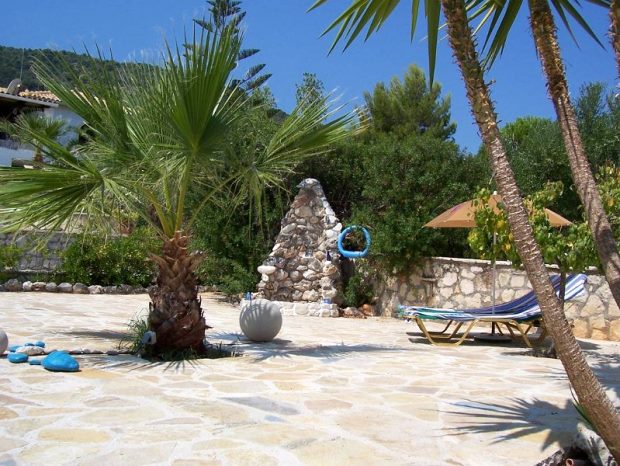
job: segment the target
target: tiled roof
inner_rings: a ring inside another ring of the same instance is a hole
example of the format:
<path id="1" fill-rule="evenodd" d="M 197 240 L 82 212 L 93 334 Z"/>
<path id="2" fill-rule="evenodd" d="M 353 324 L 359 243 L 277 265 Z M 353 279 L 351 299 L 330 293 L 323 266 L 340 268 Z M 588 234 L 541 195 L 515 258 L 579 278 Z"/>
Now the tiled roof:
<path id="1" fill-rule="evenodd" d="M 19 97 L 51 103 L 57 104 L 60 103 L 60 99 L 50 91 L 31 91 L 26 89 L 26 90 L 21 91 L 16 95 Z M 0 93 L 6 94 L 7 89 L 0 86 Z"/>

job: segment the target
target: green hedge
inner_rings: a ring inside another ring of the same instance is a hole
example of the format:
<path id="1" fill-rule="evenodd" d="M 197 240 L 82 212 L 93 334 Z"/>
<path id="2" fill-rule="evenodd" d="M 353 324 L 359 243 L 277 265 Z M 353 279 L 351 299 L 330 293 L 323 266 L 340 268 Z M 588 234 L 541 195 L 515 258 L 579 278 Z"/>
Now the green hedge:
<path id="1" fill-rule="evenodd" d="M 148 286 L 156 275 L 156 268 L 153 262 L 148 257 L 149 252 L 158 252 L 161 248 L 161 244 L 154 234 L 146 229 L 141 228 L 136 230 L 131 234 L 124 237 L 111 238 L 98 235 L 85 235 L 79 240 L 71 244 L 64 252 L 62 271 L 67 281 L 101 285 L 105 286 L 126 284 L 133 286 Z"/>

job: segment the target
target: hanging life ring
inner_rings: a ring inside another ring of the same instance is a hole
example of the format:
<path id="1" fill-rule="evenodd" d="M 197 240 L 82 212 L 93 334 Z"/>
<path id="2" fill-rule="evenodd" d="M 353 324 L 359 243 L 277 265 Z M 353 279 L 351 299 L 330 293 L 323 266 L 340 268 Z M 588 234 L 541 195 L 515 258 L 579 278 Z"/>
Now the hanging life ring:
<path id="1" fill-rule="evenodd" d="M 348 258 L 353 259 L 358 258 L 362 258 L 367 256 L 371 243 L 371 239 L 370 234 L 366 228 L 359 226 L 354 225 L 344 229 L 339 235 L 337 241 L 338 250 L 342 256 Z M 343 242 L 345 237 L 355 229 L 362 230 L 365 240 L 365 248 L 360 251 L 351 251 L 344 249 Z"/>

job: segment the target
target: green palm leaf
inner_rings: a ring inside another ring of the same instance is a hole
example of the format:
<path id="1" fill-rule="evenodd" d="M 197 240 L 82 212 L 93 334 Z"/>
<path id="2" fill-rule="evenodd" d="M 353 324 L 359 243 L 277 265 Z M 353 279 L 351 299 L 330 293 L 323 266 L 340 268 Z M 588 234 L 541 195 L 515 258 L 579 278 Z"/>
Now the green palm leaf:
<path id="1" fill-rule="evenodd" d="M 350 6 L 329 25 L 323 33 L 325 35 L 332 31 L 337 31 L 330 50 L 330 54 L 341 40 L 345 40 L 344 49 L 349 47 L 362 31 L 366 29 L 365 40 L 382 27 L 401 0 L 353 0 Z M 440 15 L 440 2 L 433 0 L 425 0 L 424 4 L 427 23 L 429 68 L 431 86 L 433 81 L 436 63 L 436 56 Z M 411 39 L 413 39 L 417 25 L 420 0 L 412 0 Z M 309 11 L 313 10 L 326 3 L 328 0 L 318 0 L 310 7 Z"/>
<path id="2" fill-rule="evenodd" d="M 353 117 L 348 115 L 333 118 L 324 101 L 296 109 L 280 128 L 271 144 L 252 153 L 233 153 L 229 145 L 233 123 L 245 115 L 244 109 L 251 104 L 247 95 L 231 78 L 240 54 L 241 36 L 235 28 L 226 26 L 214 32 L 203 30 L 193 35 L 193 43 L 187 47 L 167 47 L 162 56 L 162 66 L 135 67 L 118 70 L 109 68 L 101 62 L 102 53 L 89 58 L 97 72 L 91 75 L 64 62 L 60 71 L 53 64 L 39 61 L 35 68 L 43 83 L 85 121 L 86 142 L 70 151 L 40 130 L 30 128 L 28 136 L 41 146 L 50 163 L 38 170 L 0 169 L 0 205 L 5 229 L 16 229 L 35 224 L 40 227 L 57 228 L 70 222 L 76 212 L 87 212 L 97 217 L 119 209 L 137 213 L 167 238 L 190 226 L 204 205 L 215 200 L 220 193 L 250 196 L 259 201 L 265 188 L 278 185 L 282 176 L 292 170 L 304 156 L 326 150 L 328 145 L 345 136 Z M 204 187 L 204 200 L 191 212 L 186 212 L 187 193 L 192 183 Z M 65 80 L 58 80 L 55 76 L 67 76 Z M 261 77 L 253 77 L 256 86 Z"/>
<path id="3" fill-rule="evenodd" d="M 498 57 L 502 54 L 512 27 L 523 4 L 523 0 L 469 0 L 466 7 L 470 12 L 470 21 L 479 20 L 474 33 L 478 33 L 485 28 L 486 32 L 483 48 L 486 52 L 484 61 L 486 66 L 491 66 Z M 572 27 L 569 21 L 569 17 L 573 19 L 600 47 L 604 46 L 576 7 L 581 7 L 579 0 L 549 0 L 551 4 L 562 22 L 573 39 L 577 43 Z M 606 0 L 591 0 L 590 3 L 609 9 L 610 2 Z"/>

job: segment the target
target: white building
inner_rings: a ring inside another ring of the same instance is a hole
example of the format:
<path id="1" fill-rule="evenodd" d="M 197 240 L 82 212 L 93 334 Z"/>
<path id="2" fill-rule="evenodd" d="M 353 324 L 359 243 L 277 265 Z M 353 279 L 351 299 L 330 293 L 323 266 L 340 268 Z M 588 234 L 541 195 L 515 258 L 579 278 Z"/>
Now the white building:
<path id="1" fill-rule="evenodd" d="M 26 111 L 39 111 L 49 118 L 62 120 L 71 128 L 79 128 L 84 123 L 81 118 L 63 105 L 61 101 L 55 95 L 48 91 L 38 91 L 20 90 L 18 85 L 11 83 L 8 88 L 0 88 L 0 119 L 13 119 L 19 114 Z M 13 159 L 20 159 L 31 160 L 35 153 L 31 147 L 21 145 L 10 139 L 4 134 L 0 132 L 0 166 L 10 166 Z M 74 133 L 65 136 L 66 140 L 60 142 L 66 142 L 75 137 Z"/>

